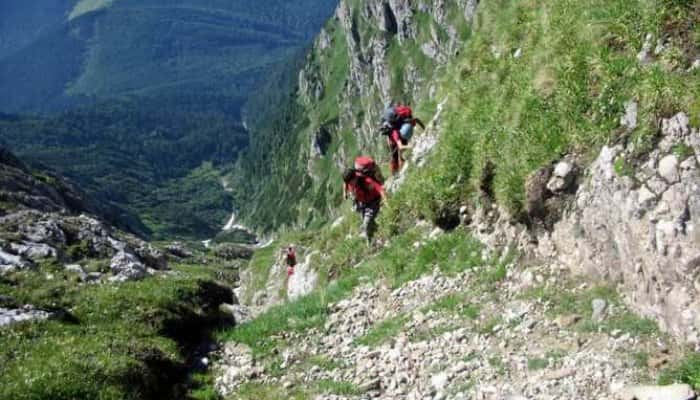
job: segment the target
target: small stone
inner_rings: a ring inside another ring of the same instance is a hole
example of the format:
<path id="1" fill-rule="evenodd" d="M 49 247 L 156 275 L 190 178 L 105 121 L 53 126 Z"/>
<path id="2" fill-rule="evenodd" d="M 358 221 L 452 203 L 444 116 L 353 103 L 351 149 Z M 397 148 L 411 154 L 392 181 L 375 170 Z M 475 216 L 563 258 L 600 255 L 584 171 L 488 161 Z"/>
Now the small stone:
<path id="1" fill-rule="evenodd" d="M 449 381 L 448 375 L 445 373 L 438 373 L 440 374 L 433 375 L 431 379 L 431 384 L 435 389 L 440 390 L 446 387 Z"/>
<path id="2" fill-rule="evenodd" d="M 602 322 L 605 318 L 605 312 L 607 308 L 607 303 L 605 300 L 597 298 L 592 301 L 592 310 L 593 308 L 591 319 L 596 322 Z"/>

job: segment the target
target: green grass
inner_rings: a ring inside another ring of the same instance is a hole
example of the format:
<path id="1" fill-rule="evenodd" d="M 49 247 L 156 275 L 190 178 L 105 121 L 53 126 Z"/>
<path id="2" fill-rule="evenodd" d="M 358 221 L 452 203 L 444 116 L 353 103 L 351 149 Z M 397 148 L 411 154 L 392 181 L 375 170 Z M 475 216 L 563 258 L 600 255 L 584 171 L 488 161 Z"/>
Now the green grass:
<path id="1" fill-rule="evenodd" d="M 554 287 L 533 287 L 521 295 L 524 299 L 539 300 L 550 303 L 548 313 L 551 317 L 573 315 L 580 315 L 581 319 L 573 327 L 583 332 L 595 332 L 600 331 L 608 333 L 618 331 L 636 336 L 657 336 L 661 333 L 655 321 L 641 317 L 623 308 L 622 303 L 615 289 L 607 285 L 601 285 L 580 291 L 576 290 L 570 282 Z M 599 322 L 591 320 L 592 310 L 592 303 L 593 299 L 602 299 L 606 301 L 609 309 L 612 304 L 618 311 L 613 315 L 607 315 L 603 321 Z"/>
<path id="2" fill-rule="evenodd" d="M 353 396 L 362 394 L 362 392 L 358 386 L 350 382 L 327 380 L 321 380 L 316 382 L 317 391 L 324 394 L 331 394 L 349 396 Z"/>
<path id="3" fill-rule="evenodd" d="M 404 315 L 393 317 L 377 323 L 363 336 L 355 340 L 356 345 L 363 345 L 373 347 L 379 346 L 391 338 L 395 337 L 403 328 L 408 319 L 408 317 Z"/>
<path id="4" fill-rule="evenodd" d="M 658 117 L 695 108 L 696 99 L 688 94 L 688 80 L 697 80 L 697 73 L 688 76 L 683 69 L 668 70 L 658 65 L 640 67 L 635 58 L 646 32 L 660 32 L 669 20 L 693 21 L 694 14 L 673 3 L 619 0 L 584 3 L 569 0 L 536 4 L 532 1 L 514 2 L 502 0 L 479 4 L 479 24 L 459 57 L 446 72 L 446 79 L 437 97 L 449 97 L 444 114 L 442 136 L 425 168 L 411 174 L 399 192 L 394 195 L 384 221 L 394 231 L 402 231 L 416 218 L 436 219 L 445 211 L 454 210 L 464 203 L 479 206 L 485 169 L 491 169 L 493 178 L 488 189 L 495 200 L 517 218 L 524 212 L 526 178 L 534 171 L 570 152 L 578 153 L 590 160 L 603 144 L 614 141 L 625 102 L 634 97 L 640 104 L 639 126 L 629 137 L 639 155 L 649 150 L 657 131 Z M 623 159 L 618 159 L 615 170 L 621 175 L 628 175 L 630 170 Z M 522 49 L 522 57 L 516 59 L 510 56 L 517 47 Z M 500 57 L 492 53 L 493 47 L 500 49 Z M 699 85 L 692 85 L 691 92 L 697 93 Z"/>
<path id="5" fill-rule="evenodd" d="M 692 147 L 689 146 L 682 143 L 675 145 L 672 149 L 672 153 L 678 157 L 678 158 L 681 162 L 690 157 L 694 155 L 695 153 Z"/>
<path id="6" fill-rule="evenodd" d="M 529 358 L 527 363 L 528 369 L 528 370 L 533 371 L 541 370 L 546 368 L 550 365 L 549 359 L 545 358 Z"/>
<path id="7" fill-rule="evenodd" d="M 678 364 L 663 370 L 659 378 L 659 384 L 668 384 L 680 382 L 689 384 L 696 390 L 700 390 L 700 355 L 696 353 L 694 354 L 690 354 Z"/>
<path id="8" fill-rule="evenodd" d="M 2 290 L 20 301 L 51 308 L 58 307 L 66 310 L 72 318 L 20 324 L 4 329 L 0 338 L 0 398 L 15 399 L 50 399 L 54 400 L 82 398 L 117 399 L 141 399 L 156 398 L 162 394 L 170 381 L 180 379 L 185 361 L 179 342 L 197 329 L 204 329 L 214 316 L 203 310 L 214 305 L 215 298 L 209 298 L 203 282 L 212 280 L 213 270 L 188 266 L 169 278 L 153 278 L 138 282 L 82 286 L 66 280 L 57 272 L 52 272 L 54 279 L 47 281 L 45 277 L 46 271 L 25 273 L 6 278 L 0 283 Z"/>
<path id="9" fill-rule="evenodd" d="M 444 296 L 431 305 L 425 307 L 425 311 L 431 310 L 441 312 L 439 311 L 448 312 L 471 320 L 475 320 L 479 317 L 481 308 L 478 305 L 469 303 L 470 297 L 474 294 L 470 292 L 463 293 L 455 293 Z"/>

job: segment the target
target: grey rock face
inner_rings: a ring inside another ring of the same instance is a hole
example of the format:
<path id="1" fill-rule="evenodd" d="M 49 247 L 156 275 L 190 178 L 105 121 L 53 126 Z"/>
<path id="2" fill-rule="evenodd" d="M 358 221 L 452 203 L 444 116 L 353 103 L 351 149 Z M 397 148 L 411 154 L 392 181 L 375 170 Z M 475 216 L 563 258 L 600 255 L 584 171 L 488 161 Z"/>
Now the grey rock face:
<path id="1" fill-rule="evenodd" d="M 48 219 L 46 220 L 41 220 L 32 224 L 20 225 L 20 233 L 29 241 L 37 243 L 66 244 L 66 239 L 65 234 L 55 219 Z"/>
<path id="2" fill-rule="evenodd" d="M 0 250 L 0 272 L 5 272 L 29 267 L 30 264 L 25 261 L 20 257 Z"/>
<path id="3" fill-rule="evenodd" d="M 252 314 L 249 308 L 241 305 L 231 304 L 223 304 L 220 306 L 220 310 L 225 313 L 230 314 L 233 318 L 236 324 L 243 324 L 248 322 L 252 320 Z"/>
<path id="4" fill-rule="evenodd" d="M 42 243 L 26 243 L 20 244 L 12 243 L 10 246 L 13 252 L 23 257 L 36 261 L 47 258 L 52 257 L 57 257 L 58 253 L 56 249 L 46 244 Z"/>
<path id="5" fill-rule="evenodd" d="M 308 294 L 315 288 L 318 279 L 318 275 L 312 264 L 312 258 L 314 257 L 314 253 L 306 255 L 304 262 L 300 263 L 295 267 L 295 271 L 293 275 L 289 277 L 287 284 L 287 294 L 289 299 L 293 300 Z"/>
<path id="6" fill-rule="evenodd" d="M 682 168 L 676 155 L 663 153 L 663 149 L 670 149 L 677 145 L 684 145 L 698 154 L 700 147 L 696 131 L 691 132 L 686 115 L 682 113 L 662 122 L 663 139 L 658 149 L 650 154 L 648 164 L 653 168 L 635 171 L 635 177 L 619 176 L 615 173 L 614 162 L 626 150 L 619 146 L 614 148 L 604 147 L 596 161 L 588 169 L 585 185 L 578 190 L 574 207 L 556 224 L 552 233 L 540 238 L 539 255 L 552 257 L 575 270 L 603 277 L 609 281 L 623 283 L 629 305 L 642 314 L 656 319 L 663 329 L 692 342 L 697 340 L 697 328 L 690 321 L 700 314 L 700 286 L 694 265 L 700 254 L 700 238 L 696 216 L 700 214 L 700 174 L 693 156 Z M 681 317 L 683 310 L 690 310 L 688 318 Z M 635 187 L 632 179 L 643 184 Z"/>
<path id="7" fill-rule="evenodd" d="M 676 182 L 680 179 L 679 168 L 679 162 L 677 156 L 672 154 L 666 156 L 659 161 L 658 173 L 661 177 L 665 179 L 667 183 L 671 184 Z"/>

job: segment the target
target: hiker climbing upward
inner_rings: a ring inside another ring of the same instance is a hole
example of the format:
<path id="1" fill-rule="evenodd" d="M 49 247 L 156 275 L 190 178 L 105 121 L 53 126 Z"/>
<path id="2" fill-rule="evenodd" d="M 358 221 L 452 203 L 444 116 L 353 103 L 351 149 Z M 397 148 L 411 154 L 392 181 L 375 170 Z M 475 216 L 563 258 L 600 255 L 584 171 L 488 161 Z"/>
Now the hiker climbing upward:
<path id="1" fill-rule="evenodd" d="M 380 131 L 382 134 L 387 135 L 387 141 L 391 155 L 391 159 L 390 168 L 393 176 L 402 169 L 404 160 L 403 155 L 404 150 L 411 148 L 408 143 L 413 134 L 414 126 L 419 125 L 422 129 L 426 129 L 423 123 L 420 119 L 413 117 L 411 108 L 406 105 L 390 105 L 385 110 Z"/>
<path id="2" fill-rule="evenodd" d="M 343 189 L 344 196 L 347 200 L 349 194 L 354 195 L 355 206 L 355 210 L 361 214 L 362 221 L 361 230 L 361 235 L 371 242 L 376 226 L 375 220 L 379 212 L 382 200 L 386 200 L 386 194 L 382 184 L 373 177 L 366 175 L 354 168 L 348 168 L 343 175 L 344 186 Z"/>
<path id="3" fill-rule="evenodd" d="M 295 251 L 294 246 L 290 244 L 286 251 L 287 274 L 288 277 L 294 274 L 294 272 L 296 264 L 296 255 Z"/>

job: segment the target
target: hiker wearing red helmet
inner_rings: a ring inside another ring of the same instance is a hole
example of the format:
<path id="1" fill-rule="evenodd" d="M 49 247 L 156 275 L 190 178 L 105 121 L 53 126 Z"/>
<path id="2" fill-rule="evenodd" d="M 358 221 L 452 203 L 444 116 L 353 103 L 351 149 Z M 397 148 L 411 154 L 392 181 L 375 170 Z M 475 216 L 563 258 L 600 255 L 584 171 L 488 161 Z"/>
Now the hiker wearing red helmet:
<path id="1" fill-rule="evenodd" d="M 343 189 L 344 196 L 347 200 L 348 194 L 353 194 L 355 202 L 355 210 L 359 212 L 362 218 L 361 235 L 371 242 L 376 226 L 375 220 L 379 212 L 381 201 L 386 199 L 386 194 L 382 184 L 374 177 L 366 174 L 354 168 L 348 168 L 343 175 L 344 186 Z"/>

